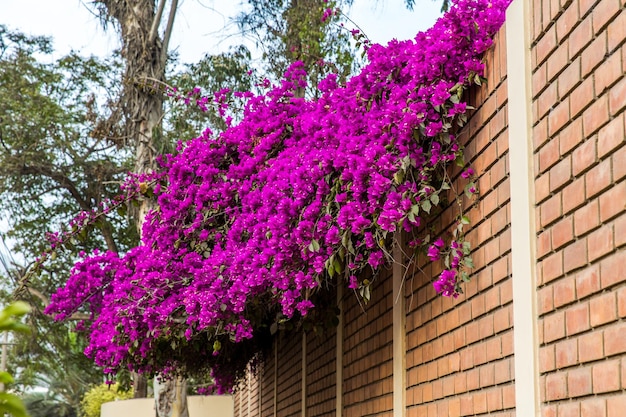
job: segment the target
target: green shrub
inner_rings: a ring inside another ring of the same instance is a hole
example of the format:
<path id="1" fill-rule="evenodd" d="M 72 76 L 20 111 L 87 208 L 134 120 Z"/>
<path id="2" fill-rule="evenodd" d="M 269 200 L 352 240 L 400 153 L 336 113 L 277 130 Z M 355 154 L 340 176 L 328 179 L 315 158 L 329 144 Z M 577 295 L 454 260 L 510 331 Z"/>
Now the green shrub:
<path id="1" fill-rule="evenodd" d="M 103 384 L 94 387 L 85 394 L 81 402 L 81 409 L 84 417 L 100 417 L 102 404 L 113 401 L 129 399 L 133 398 L 133 394 L 132 390 L 124 392 L 119 390 L 119 385 L 116 383 L 111 385 Z"/>

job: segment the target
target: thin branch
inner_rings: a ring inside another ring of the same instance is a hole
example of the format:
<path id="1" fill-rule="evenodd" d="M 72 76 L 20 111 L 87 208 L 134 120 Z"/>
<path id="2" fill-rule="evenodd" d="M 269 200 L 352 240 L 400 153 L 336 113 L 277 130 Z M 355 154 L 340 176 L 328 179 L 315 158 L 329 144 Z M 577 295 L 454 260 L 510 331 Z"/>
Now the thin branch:
<path id="1" fill-rule="evenodd" d="M 158 5 L 157 11 L 153 20 L 149 33 L 147 45 L 152 45 L 156 39 L 158 32 L 159 25 L 162 17 L 165 6 L 166 0 L 161 0 Z"/>
<path id="2" fill-rule="evenodd" d="M 43 304 L 45 309 L 50 303 L 49 299 L 39 291 L 31 287 L 25 286 L 24 288 L 30 295 L 35 297 L 39 299 Z M 90 320 L 91 316 L 87 314 L 83 313 L 74 312 L 67 320 Z"/>
<path id="3" fill-rule="evenodd" d="M 178 0 L 172 0 L 172 2 L 169 13 L 168 19 L 163 38 L 163 43 L 161 53 L 161 57 L 160 57 L 162 65 L 166 64 L 169 43 L 173 29 L 174 22 L 177 11 L 178 4 Z"/>

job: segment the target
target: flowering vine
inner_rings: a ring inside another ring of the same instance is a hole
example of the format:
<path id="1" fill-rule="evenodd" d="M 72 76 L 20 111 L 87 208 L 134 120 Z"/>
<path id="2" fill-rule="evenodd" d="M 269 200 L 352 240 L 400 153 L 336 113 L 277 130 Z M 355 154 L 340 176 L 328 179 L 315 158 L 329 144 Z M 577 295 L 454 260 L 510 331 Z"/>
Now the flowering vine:
<path id="1" fill-rule="evenodd" d="M 452 233 L 429 242 L 427 220 L 433 210 L 446 208 L 450 199 L 477 194 L 473 171 L 465 165 L 457 133 L 467 120 L 468 107 L 463 93 L 483 75 L 482 57 L 502 23 L 509 0 L 459 0 L 431 29 L 408 41 L 391 41 L 387 46 L 370 45 L 367 50 L 369 64 L 343 87 L 332 74 L 319 84 L 320 99 L 308 101 L 293 94 L 307 83 L 301 63 L 292 64 L 280 85 L 272 86 L 265 94 L 235 93 L 247 101 L 241 120 L 217 136 L 208 130 L 195 139 L 178 145 L 177 154 L 162 157 L 162 171 L 150 189 L 157 199 L 157 208 L 147 215 L 143 228 L 143 244 L 124 254 L 94 252 L 75 265 L 67 284 L 54 295 L 47 312 L 62 319 L 86 304 L 93 315 L 87 353 L 110 374 L 125 366 L 135 371 L 185 373 L 210 367 L 219 386 L 228 390 L 258 347 L 254 342 L 266 337 L 277 322 L 305 317 L 314 312 L 314 295 L 329 282 L 342 281 L 368 299 L 370 282 L 361 279 L 364 268 L 379 269 L 388 259 L 392 236 L 403 231 L 412 235 L 411 245 L 425 251 L 430 260 L 443 259 L 445 267 L 433 284 L 439 294 L 456 297 L 471 265 L 469 244 L 464 240 L 463 229 L 469 222 L 461 211 Z M 450 176 L 455 163 L 463 167 L 458 177 Z M 454 193 L 457 184 L 464 184 L 464 193 Z"/>

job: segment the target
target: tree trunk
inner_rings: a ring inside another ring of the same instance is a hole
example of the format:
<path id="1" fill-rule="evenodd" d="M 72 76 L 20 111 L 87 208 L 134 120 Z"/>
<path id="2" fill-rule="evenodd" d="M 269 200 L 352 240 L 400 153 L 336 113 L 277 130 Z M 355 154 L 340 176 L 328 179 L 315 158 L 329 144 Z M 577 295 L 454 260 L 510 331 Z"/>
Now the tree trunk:
<path id="1" fill-rule="evenodd" d="M 185 378 L 177 378 L 161 382 L 156 377 L 154 381 L 155 405 L 157 417 L 189 417 L 187 402 L 186 390 L 187 384 Z"/>
<path id="2" fill-rule="evenodd" d="M 161 128 L 163 116 L 163 96 L 159 90 L 165 79 L 165 72 L 167 61 L 167 49 L 179 0 L 171 0 L 170 8 L 162 39 L 158 33 L 163 19 L 166 0 L 160 0 L 155 4 L 156 0 L 96 0 L 96 5 L 106 20 L 115 21 L 119 26 L 122 45 L 122 56 L 126 62 L 123 94 L 121 99 L 126 129 L 126 137 L 130 139 L 135 148 L 135 162 L 134 173 L 141 174 L 152 172 L 156 167 L 155 158 L 161 137 Z M 186 384 L 183 379 L 167 381 L 155 391 L 156 410 L 159 417 L 187 417 L 186 406 Z M 144 199 L 136 215 L 136 223 L 140 236 L 144 218 L 154 204 L 148 199 Z M 142 375 L 134 374 L 136 391 L 136 396 L 147 396 L 147 385 L 141 382 Z M 163 414 L 159 410 L 170 410 Z"/>

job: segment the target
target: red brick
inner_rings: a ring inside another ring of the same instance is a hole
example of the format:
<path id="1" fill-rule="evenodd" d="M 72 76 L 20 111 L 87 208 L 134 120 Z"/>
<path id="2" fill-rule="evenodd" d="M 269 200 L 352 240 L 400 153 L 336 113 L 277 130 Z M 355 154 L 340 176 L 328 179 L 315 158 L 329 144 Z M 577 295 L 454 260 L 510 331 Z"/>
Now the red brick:
<path id="1" fill-rule="evenodd" d="M 598 136 L 598 156 L 601 158 L 614 150 L 626 142 L 626 138 L 624 126 L 625 117 L 623 116 L 614 119 L 600 130 Z M 624 99 L 626 102 L 626 97 Z"/>
<path id="2" fill-rule="evenodd" d="M 581 61 L 581 57 L 578 57 L 566 67 L 564 71 L 559 75 L 558 80 L 558 97 L 562 98 L 569 94 L 576 85 L 580 83 L 582 79 L 580 69 Z"/>
<path id="3" fill-rule="evenodd" d="M 613 165 L 613 180 L 616 182 L 620 181 L 626 177 L 626 164 L 623 162 L 626 161 L 626 147 L 622 147 L 611 156 L 612 161 Z"/>
<path id="4" fill-rule="evenodd" d="M 579 0 L 578 3 L 579 3 L 580 15 L 582 17 L 586 16 L 587 13 L 591 11 L 597 0 Z"/>
<path id="5" fill-rule="evenodd" d="M 583 266 L 587 263 L 587 248 L 586 239 L 581 239 L 568 246 L 564 249 L 563 256 L 563 261 L 564 271 L 566 273 Z"/>
<path id="6" fill-rule="evenodd" d="M 576 147 L 581 143 L 583 139 L 582 130 L 582 119 L 583 118 L 579 117 L 574 119 L 560 132 L 559 137 L 560 151 L 561 155 L 566 155 L 570 151 Z"/>
<path id="7" fill-rule="evenodd" d="M 555 364 L 556 368 L 560 369 L 575 365 L 578 363 L 578 348 L 576 339 L 567 339 L 556 344 L 555 349 Z"/>
<path id="8" fill-rule="evenodd" d="M 561 202 L 561 195 L 557 194 L 545 202 L 541 204 L 541 225 L 544 226 L 551 223 L 555 220 L 560 217 L 562 213 Z"/>
<path id="9" fill-rule="evenodd" d="M 576 274 L 576 290 L 578 299 L 582 299 L 586 297 L 591 294 L 598 292 L 600 289 L 600 280 L 599 265 L 595 264 Z"/>
<path id="10" fill-rule="evenodd" d="M 548 231 L 544 231 L 537 236 L 537 255 L 540 259 L 552 250 L 551 245 L 551 233 Z"/>
<path id="11" fill-rule="evenodd" d="M 582 205 L 585 201 L 585 189 L 584 178 L 579 178 L 572 183 L 565 187 L 562 192 L 563 208 L 563 213 L 568 213 L 572 210 Z"/>
<path id="12" fill-rule="evenodd" d="M 614 224 L 615 232 L 614 230 L 615 242 L 615 246 L 618 247 L 622 246 L 626 244 L 626 212 L 619 217 L 615 220 Z"/>
<path id="13" fill-rule="evenodd" d="M 613 255 L 602 261 L 600 265 L 600 280 L 602 288 L 607 288 L 618 283 L 622 283 L 626 281 L 626 251 L 618 251 Z"/>
<path id="14" fill-rule="evenodd" d="M 544 404 L 542 408 L 542 417 L 557 417 L 557 405 L 552 405 Z"/>
<path id="15" fill-rule="evenodd" d="M 614 321 L 617 319 L 617 312 L 615 294 L 611 292 L 590 300 L 590 324 L 594 327 Z"/>
<path id="16" fill-rule="evenodd" d="M 548 133 L 550 137 L 552 137 L 567 124 L 568 124 L 571 118 L 570 115 L 570 99 L 571 98 L 567 97 L 562 101 L 552 110 L 550 112 L 548 116 Z M 543 170 L 546 168 L 542 165 L 541 168 Z M 558 150 L 558 143 L 555 148 Z"/>
<path id="17" fill-rule="evenodd" d="M 568 336 L 579 333 L 583 332 L 589 329 L 589 307 L 587 303 L 585 303 L 569 308 L 566 312 L 566 332 Z"/>
<path id="18" fill-rule="evenodd" d="M 605 0 L 599 2 L 596 7 L 595 6 L 592 13 L 593 19 L 593 29 L 596 34 L 600 32 L 606 25 L 610 21 L 611 21 L 620 10 L 620 0 Z"/>
<path id="19" fill-rule="evenodd" d="M 591 368 L 587 367 L 583 368 L 579 368 L 568 372 L 568 392 L 570 397 L 578 397 L 588 395 L 592 393 L 592 377 Z"/>
<path id="20" fill-rule="evenodd" d="M 588 251 L 589 263 L 609 253 L 614 249 L 613 234 L 613 228 L 610 226 L 605 226 L 590 234 L 587 239 L 588 245 Z"/>
<path id="21" fill-rule="evenodd" d="M 593 102 L 595 98 L 594 93 L 594 86 L 592 78 L 587 78 L 571 92 L 569 103 L 570 103 L 570 116 L 572 119 L 578 116 L 589 104 Z"/>
<path id="22" fill-rule="evenodd" d="M 535 69 L 535 71 L 532 75 L 532 92 L 533 98 L 536 98 L 547 85 L 548 85 L 546 76 L 547 72 L 546 67 L 547 69 L 547 64 L 544 64 L 539 67 Z"/>
<path id="23" fill-rule="evenodd" d="M 600 225 L 599 214 L 599 205 L 598 200 L 593 200 L 575 212 L 574 217 L 574 231 L 576 236 L 580 236 L 595 228 Z"/>
<path id="24" fill-rule="evenodd" d="M 579 362 L 584 363 L 596 360 L 603 358 L 603 335 L 601 331 L 597 331 L 591 333 L 585 334 L 579 337 L 578 342 Z"/>
<path id="25" fill-rule="evenodd" d="M 547 258 L 541 262 L 542 270 L 542 282 L 545 283 L 549 282 L 559 277 L 563 274 L 563 252 L 557 252 Z"/>
<path id="26" fill-rule="evenodd" d="M 603 398 L 588 399 L 581 402 L 581 412 L 580 417 L 602 417 L 606 416 L 606 400 Z"/>
<path id="27" fill-rule="evenodd" d="M 567 43 L 564 44 L 569 46 L 569 52 L 571 57 L 575 56 L 588 44 L 593 40 L 592 23 L 592 16 L 588 16 L 572 31 Z"/>
<path id="28" fill-rule="evenodd" d="M 626 317 L 626 288 L 619 288 L 617 297 L 618 303 L 618 314 L 621 318 Z"/>
<path id="29" fill-rule="evenodd" d="M 510 384 L 502 387 L 503 404 L 503 408 L 508 409 L 512 409 L 515 405 L 515 389 L 514 385 Z"/>
<path id="30" fill-rule="evenodd" d="M 626 208 L 626 182 L 621 182 L 606 192 L 601 195 L 599 200 L 600 206 L 600 221 L 605 222 L 615 216 L 625 212 Z M 626 164 L 626 160 L 622 163 Z"/>
<path id="31" fill-rule="evenodd" d="M 609 102 L 608 95 L 604 95 L 594 101 L 591 106 L 584 111 L 583 116 L 583 133 L 585 137 L 589 137 L 605 124 L 609 119 Z"/>
<path id="32" fill-rule="evenodd" d="M 604 339 L 605 355 L 610 356 L 618 354 L 622 354 L 626 353 L 626 323 L 621 323 L 612 326 L 608 328 L 604 331 Z"/>
<path id="33" fill-rule="evenodd" d="M 576 300 L 575 286 L 575 282 L 574 277 L 569 276 L 561 279 L 554 284 L 554 305 L 556 309 L 562 306 L 570 303 Z"/>
<path id="34" fill-rule="evenodd" d="M 567 66 L 569 58 L 568 51 L 568 44 L 562 44 L 552 53 L 548 59 L 547 64 L 547 72 L 548 80 L 551 81 Z"/>
<path id="35" fill-rule="evenodd" d="M 547 343 L 563 338 L 565 335 L 565 327 L 564 312 L 558 312 L 544 318 L 544 338 L 546 343 Z"/>
<path id="36" fill-rule="evenodd" d="M 567 398 L 567 382 L 565 373 L 554 373 L 546 376 L 546 401 L 552 401 Z"/>
<path id="37" fill-rule="evenodd" d="M 585 174 L 586 190 L 587 198 L 592 198 L 603 190 L 610 186 L 612 182 L 611 161 L 612 160 L 608 159 L 603 161 Z"/>
<path id="38" fill-rule="evenodd" d="M 539 373 L 545 373 L 554 370 L 556 366 L 555 359 L 555 345 L 549 345 L 548 346 L 544 346 L 540 348 L 539 353 Z"/>
<path id="39" fill-rule="evenodd" d="M 535 48 L 536 54 L 536 65 L 541 64 L 548 56 L 552 51 L 556 49 L 557 45 L 556 34 L 554 28 L 551 28 L 538 42 Z"/>
<path id="40" fill-rule="evenodd" d="M 620 389 L 620 360 L 611 360 L 594 365 L 592 369 L 593 379 L 593 392 L 596 394 L 600 393 L 616 391 Z"/>
<path id="41" fill-rule="evenodd" d="M 610 89 L 609 94 L 609 109 L 611 115 L 616 115 L 620 111 L 626 107 L 626 99 L 623 98 L 626 97 L 626 76 L 621 81 Z"/>
<path id="42" fill-rule="evenodd" d="M 574 237 L 573 230 L 573 217 L 569 216 L 554 225 L 551 230 L 552 240 L 552 248 L 555 250 L 559 248 L 572 241 Z"/>
<path id="43" fill-rule="evenodd" d="M 626 395 L 620 395 L 616 396 L 607 397 L 607 417 L 624 417 L 624 410 L 626 410 Z"/>
<path id="44" fill-rule="evenodd" d="M 547 142 L 549 138 L 548 133 L 548 119 L 544 118 L 535 125 L 532 130 L 532 138 L 535 149 Z"/>
<path id="45" fill-rule="evenodd" d="M 589 169 L 593 164 L 596 160 L 596 142 L 593 140 L 588 140 L 581 143 L 573 153 L 572 166 L 572 171 L 575 176 Z"/>
<path id="46" fill-rule="evenodd" d="M 569 181 L 572 175 L 571 162 L 571 157 L 566 157 L 557 164 L 551 169 L 549 174 L 550 178 L 550 191 L 553 192 L 565 184 Z"/>
<path id="47" fill-rule="evenodd" d="M 560 43 L 563 39 L 571 33 L 573 27 L 578 21 L 578 8 L 576 4 L 570 4 L 569 5 L 562 14 L 557 20 L 556 25 L 556 32 L 557 38 Z M 575 56 L 577 51 L 570 49 L 570 56 Z M 583 43 L 586 40 L 582 39 Z"/>
<path id="48" fill-rule="evenodd" d="M 557 95 L 557 83 L 552 83 L 544 90 L 535 102 L 536 110 L 535 121 L 541 118 L 553 109 L 553 106 L 558 102 Z"/>
<path id="49" fill-rule="evenodd" d="M 578 403 L 562 403 L 558 405 L 558 416 L 561 417 L 580 417 L 580 404 Z"/>
<path id="50" fill-rule="evenodd" d="M 582 76 L 585 77 L 599 64 L 603 61 L 607 52 L 607 40 L 606 33 L 602 32 L 583 52 L 581 58 L 581 68 Z"/>
<path id="51" fill-rule="evenodd" d="M 537 296 L 538 312 L 541 315 L 550 312 L 554 310 L 553 295 L 553 286 L 547 286 L 542 288 L 537 292 Z"/>
<path id="52" fill-rule="evenodd" d="M 617 51 L 616 51 L 598 67 L 596 71 L 594 71 L 595 85 L 595 92 L 598 96 L 607 88 L 617 81 L 624 78 L 624 74 L 622 70 L 621 54 Z"/>
<path id="53" fill-rule="evenodd" d="M 618 17 L 614 21 L 610 23 L 607 29 L 608 37 L 608 43 L 609 51 L 611 51 L 619 45 L 626 37 L 626 13 L 623 8 Z"/>

